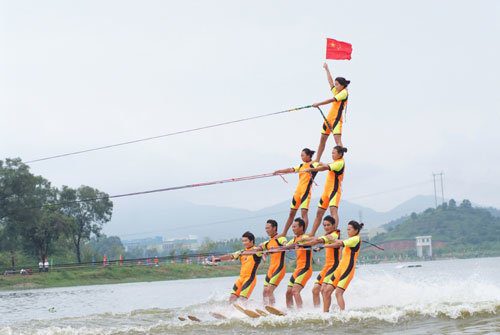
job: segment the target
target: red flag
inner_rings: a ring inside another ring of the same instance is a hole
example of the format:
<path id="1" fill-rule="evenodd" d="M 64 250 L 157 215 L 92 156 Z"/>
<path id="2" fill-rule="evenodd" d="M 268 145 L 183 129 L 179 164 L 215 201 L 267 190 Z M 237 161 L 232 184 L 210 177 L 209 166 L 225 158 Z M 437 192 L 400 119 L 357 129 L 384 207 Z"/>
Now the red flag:
<path id="1" fill-rule="evenodd" d="M 333 39 L 327 38 L 326 53 L 326 59 L 333 59 L 342 60 L 344 59 L 351 60 L 352 46 L 350 43 L 340 41 Z"/>

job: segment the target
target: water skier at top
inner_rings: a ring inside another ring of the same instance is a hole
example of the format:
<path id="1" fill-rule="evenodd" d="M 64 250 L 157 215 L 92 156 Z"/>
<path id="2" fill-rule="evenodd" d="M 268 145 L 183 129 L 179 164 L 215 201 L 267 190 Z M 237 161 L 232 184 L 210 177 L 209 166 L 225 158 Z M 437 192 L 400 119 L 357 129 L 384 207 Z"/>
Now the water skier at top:
<path id="1" fill-rule="evenodd" d="M 342 133 L 343 117 L 342 115 L 347 106 L 348 100 L 348 93 L 347 88 L 350 83 L 350 81 L 342 77 L 336 77 L 334 81 L 327 64 L 325 62 L 323 66 L 324 67 L 333 97 L 324 101 L 312 104 L 313 108 L 332 103 L 330 110 L 322 127 L 320 140 L 315 161 L 320 162 L 329 135 L 333 129 L 333 135 L 337 146 L 344 146 L 341 139 Z"/>

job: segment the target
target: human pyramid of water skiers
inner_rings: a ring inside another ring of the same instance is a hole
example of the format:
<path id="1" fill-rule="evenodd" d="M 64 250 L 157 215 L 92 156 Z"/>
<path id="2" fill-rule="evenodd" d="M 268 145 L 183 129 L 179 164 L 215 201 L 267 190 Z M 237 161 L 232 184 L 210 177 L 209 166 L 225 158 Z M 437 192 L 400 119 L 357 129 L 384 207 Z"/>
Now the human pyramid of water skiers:
<path id="1" fill-rule="evenodd" d="M 255 245 L 255 236 L 250 232 L 246 232 L 241 236 L 244 249 L 231 254 L 211 258 L 211 262 L 237 260 L 241 262 L 240 276 L 235 282 L 229 300 L 232 304 L 239 299 L 244 301 L 249 298 L 257 282 L 256 273 L 264 254 L 269 254 L 270 262 L 264 285 L 263 296 L 265 306 L 273 306 L 275 302 L 274 292 L 286 274 L 285 251 L 295 250 L 296 258 L 296 266 L 289 280 L 286 295 L 286 304 L 288 308 L 301 308 L 303 304 L 301 293 L 312 275 L 313 250 L 325 249 L 325 264 L 315 281 L 312 291 L 314 307 L 320 307 L 322 296 L 324 312 L 329 312 L 334 291 L 340 311 L 345 309 L 344 293 L 353 278 L 361 244 L 360 232 L 364 224 L 351 220 L 347 226 L 347 238 L 342 240 L 338 225 L 338 211 L 341 195 L 341 186 L 345 170 L 344 154 L 348 151 L 341 142 L 343 114 L 348 102 L 348 86 L 350 81 L 342 77 L 333 78 L 326 62 L 324 67 L 333 97 L 311 105 L 315 107 L 331 104 L 331 108 L 322 126 L 320 142 L 314 159 L 315 152 L 307 148 L 303 149 L 301 153 L 302 163 L 293 167 L 274 171 L 276 175 L 291 173 L 299 173 L 299 182 L 292 199 L 290 212 L 283 231 L 278 234 L 278 223 L 272 219 L 267 220 L 265 230 L 270 239 L 259 245 Z M 310 232 L 306 233 L 308 226 L 308 212 L 314 179 L 317 173 L 323 171 L 328 171 L 324 189 L 320 199 L 315 219 Z M 333 162 L 327 164 L 320 161 L 330 134 L 333 135 L 336 145 L 332 151 Z M 287 241 L 286 235 L 291 225 L 294 236 L 292 240 Z M 321 222 L 325 233 L 320 237 L 315 236 Z M 301 217 L 294 218 L 300 208 Z M 323 217 L 328 208 L 331 214 Z"/>

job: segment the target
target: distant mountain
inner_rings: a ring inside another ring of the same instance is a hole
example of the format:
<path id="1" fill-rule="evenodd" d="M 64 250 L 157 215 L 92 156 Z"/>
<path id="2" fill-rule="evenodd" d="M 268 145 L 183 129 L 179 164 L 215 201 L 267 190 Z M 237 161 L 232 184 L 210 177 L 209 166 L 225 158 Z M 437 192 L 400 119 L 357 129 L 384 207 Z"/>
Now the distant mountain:
<path id="1" fill-rule="evenodd" d="M 105 225 L 104 232 L 108 236 L 117 235 L 126 240 L 159 235 L 168 238 L 196 235 L 201 239 L 208 237 L 215 240 L 233 238 L 241 235 L 243 231 L 250 230 L 258 236 L 264 236 L 264 223 L 267 218 L 274 218 L 282 225 L 289 212 L 289 200 L 255 211 L 236 208 L 200 205 L 165 197 L 145 197 L 132 199 L 123 199 L 116 202 L 112 220 Z M 345 226 L 346 221 L 353 219 L 357 220 L 362 219 L 368 229 L 376 228 L 390 221 L 413 212 L 420 212 L 434 205 L 434 196 L 417 196 L 406 201 L 389 211 L 385 212 L 378 212 L 372 209 L 346 201 L 341 202 L 340 213 L 341 227 Z M 311 222 L 316 214 L 316 206 L 312 204 L 309 216 Z M 318 200 L 314 198 L 311 203 L 316 204 Z"/>
<path id="2" fill-rule="evenodd" d="M 394 219 L 394 218 L 398 218 L 402 216 L 409 215 L 413 212 L 418 213 L 426 209 L 435 207 L 435 198 L 432 196 L 416 195 L 418 196 L 413 197 L 397 206 L 388 212 L 386 212 L 387 216 L 384 223 Z"/>

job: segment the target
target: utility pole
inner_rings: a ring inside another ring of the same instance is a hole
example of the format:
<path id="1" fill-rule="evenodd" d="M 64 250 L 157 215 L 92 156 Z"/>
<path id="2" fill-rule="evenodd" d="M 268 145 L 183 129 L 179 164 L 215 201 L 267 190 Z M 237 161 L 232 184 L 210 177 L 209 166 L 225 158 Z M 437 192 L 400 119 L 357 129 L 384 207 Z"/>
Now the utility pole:
<path id="1" fill-rule="evenodd" d="M 437 174 L 433 173 L 433 179 L 434 187 L 435 203 L 435 207 L 436 209 L 438 205 L 437 204 L 437 198 L 436 183 L 436 175 Z"/>
<path id="2" fill-rule="evenodd" d="M 444 192 L 444 184 L 443 179 L 444 173 L 442 172 L 438 175 L 440 175 L 441 183 L 441 189 L 442 197 L 442 201 L 443 205 L 445 203 Z"/>
<path id="3" fill-rule="evenodd" d="M 444 183 L 443 179 L 444 173 L 442 172 L 440 173 L 433 173 L 434 194 L 435 198 L 435 205 L 436 209 L 438 207 L 437 192 L 436 181 L 436 177 L 439 176 L 440 178 L 441 195 L 442 201 L 442 205 L 445 201 L 444 194 Z"/>

